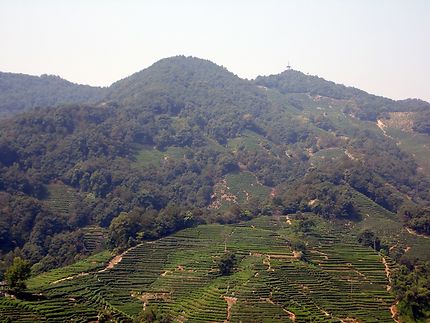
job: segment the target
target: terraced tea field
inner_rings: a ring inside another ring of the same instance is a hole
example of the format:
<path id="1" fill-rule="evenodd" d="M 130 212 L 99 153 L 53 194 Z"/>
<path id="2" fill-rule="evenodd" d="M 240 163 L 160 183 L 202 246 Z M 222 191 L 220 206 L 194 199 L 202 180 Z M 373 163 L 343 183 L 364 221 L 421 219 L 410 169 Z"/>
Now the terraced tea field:
<path id="1" fill-rule="evenodd" d="M 47 185 L 48 193 L 48 197 L 44 200 L 48 207 L 54 212 L 60 214 L 69 214 L 71 208 L 73 204 L 77 202 L 77 194 L 78 194 L 76 190 L 68 186 L 61 183 L 55 183 Z"/>
<path id="2" fill-rule="evenodd" d="M 407 231 L 403 225 L 401 220 L 398 215 L 383 208 L 365 196 L 355 190 L 354 197 L 358 210 L 362 217 L 362 221 L 354 223 L 353 230 L 357 235 L 361 230 L 370 229 L 376 233 L 381 239 L 383 243 L 390 247 L 397 247 L 408 251 L 404 254 L 412 259 L 416 257 L 422 259 L 430 260 L 430 238 L 415 235 Z"/>
<path id="3" fill-rule="evenodd" d="M 96 251 L 102 250 L 105 249 L 105 243 L 107 232 L 107 230 L 103 228 L 96 226 L 88 226 L 84 228 L 83 227 L 84 235 L 84 245 L 87 250 L 92 253 Z"/>
<path id="4" fill-rule="evenodd" d="M 103 269 L 99 267 L 89 270 L 88 274 L 76 272 L 73 278 L 56 282 L 41 276 L 32 279 L 32 293 L 40 293 L 38 299 L 22 301 L 0 298 L 0 317 L 28 321 L 95 321 L 100 314 L 110 315 L 118 321 L 131 322 L 146 308 L 152 308 L 177 322 L 271 322 L 275 321 L 316 322 L 338 322 L 355 320 L 365 322 L 392 322 L 390 311 L 393 299 L 387 289 L 388 282 L 381 256 L 371 249 L 361 247 L 347 231 L 337 229 L 333 231 L 321 220 L 310 233 L 305 235 L 295 232 L 294 215 L 287 217 L 260 217 L 248 222 L 232 225 L 204 225 L 184 230 L 156 241 L 142 243 L 115 260 L 122 260 Z M 237 268 L 231 275 L 221 276 L 218 271 L 217 262 L 226 250 L 235 254 L 238 260 Z M 304 260 L 300 260 L 290 247 L 289 239 L 302 239 L 308 245 Z"/>
<path id="5" fill-rule="evenodd" d="M 214 189 L 214 194 L 212 197 L 212 208 L 219 208 L 224 209 L 234 204 L 234 203 L 243 204 L 247 202 L 252 198 L 256 198 L 260 200 L 263 200 L 269 196 L 270 192 L 270 188 L 259 183 L 256 177 L 251 172 L 243 171 L 244 172 L 231 173 L 226 175 L 223 180 L 218 183 L 217 184 Z"/>
<path id="6" fill-rule="evenodd" d="M 169 147 L 164 151 L 157 150 L 155 147 L 144 146 L 139 148 L 135 158 L 136 158 L 135 165 L 137 167 L 161 167 L 165 161 L 166 163 L 169 159 L 176 160 L 184 159 L 185 149 L 178 147 Z"/>

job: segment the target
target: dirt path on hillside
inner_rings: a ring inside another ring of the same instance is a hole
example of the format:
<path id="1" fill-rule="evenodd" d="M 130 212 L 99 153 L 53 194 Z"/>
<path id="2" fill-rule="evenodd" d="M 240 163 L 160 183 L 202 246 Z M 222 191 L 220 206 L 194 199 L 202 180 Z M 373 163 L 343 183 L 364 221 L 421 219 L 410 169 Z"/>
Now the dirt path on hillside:
<path id="1" fill-rule="evenodd" d="M 296 316 L 293 312 L 286 310 L 288 309 L 283 308 L 282 309 L 289 317 L 292 322 L 295 322 L 296 320 Z"/>
<path id="2" fill-rule="evenodd" d="M 281 306 L 282 305 L 277 304 L 271 299 L 272 295 L 272 293 L 270 293 L 270 297 L 268 298 L 261 298 L 259 299 L 267 302 L 273 305 L 281 308 L 289 317 L 289 319 L 293 322 L 297 321 L 296 320 L 296 316 L 293 312 L 289 311 Z"/>
<path id="3" fill-rule="evenodd" d="M 270 260 L 270 256 L 265 255 L 267 256 L 264 258 L 262 263 L 264 264 L 262 265 L 266 265 L 268 266 L 267 271 L 272 271 Z"/>
<path id="4" fill-rule="evenodd" d="M 385 268 L 385 273 L 389 283 L 387 286 L 387 290 L 388 292 L 392 289 L 391 285 L 392 279 L 391 281 L 391 276 L 392 272 L 385 258 L 386 257 L 381 256 L 382 258 L 382 262 Z M 397 309 L 398 300 L 397 302 L 389 307 L 392 318 L 396 323 L 400 323 L 400 321 L 398 319 L 398 307 Z"/>
<path id="5" fill-rule="evenodd" d="M 390 269 L 388 264 L 385 258 L 386 257 L 381 256 L 382 258 L 382 263 L 384 266 L 384 268 L 385 274 L 388 280 L 387 291 L 390 291 L 391 289 L 391 269 Z"/>
<path id="6" fill-rule="evenodd" d="M 400 320 L 398 320 L 398 309 L 397 307 L 398 301 L 390 307 L 390 310 L 392 318 L 396 323 L 400 323 Z"/>
<path id="7" fill-rule="evenodd" d="M 227 303 L 227 317 L 224 323 L 229 323 L 231 319 L 231 309 L 236 302 L 237 302 L 237 298 L 236 297 L 232 297 L 224 296 L 224 299 Z"/>
<path id="8" fill-rule="evenodd" d="M 394 139 L 392 136 L 388 135 L 385 129 L 387 127 L 386 124 L 384 124 L 382 120 L 378 119 L 376 125 L 380 128 L 384 135 L 385 136 L 389 138 Z"/>
<path id="9" fill-rule="evenodd" d="M 414 230 L 408 227 L 405 227 L 406 231 L 410 234 L 415 236 L 422 237 L 428 239 L 430 239 L 430 236 L 427 236 L 423 234 L 418 233 Z"/>
<path id="10" fill-rule="evenodd" d="M 122 261 L 122 254 L 114 257 L 110 260 L 105 268 L 97 272 L 103 272 L 113 268 L 119 263 Z"/>
<path id="11" fill-rule="evenodd" d="M 96 271 L 84 272 L 59 279 L 50 283 L 51 284 L 57 284 L 61 282 L 74 279 L 92 274 L 104 272 L 113 268 L 122 261 L 123 256 L 125 256 L 128 252 L 141 245 L 143 244 L 140 244 L 135 246 L 128 249 L 122 253 L 113 257 L 107 264 L 106 267 L 100 270 Z"/>
<path id="12" fill-rule="evenodd" d="M 149 303 L 150 300 L 154 300 L 171 301 L 171 292 L 157 292 L 153 293 L 147 292 L 140 294 L 135 292 L 131 292 L 130 296 L 138 299 L 143 302 L 143 310 L 144 312 L 146 308 Z"/>
<path id="13" fill-rule="evenodd" d="M 74 279 L 80 277 L 85 276 L 90 274 L 91 273 L 87 273 L 83 272 L 75 275 L 70 276 L 60 279 L 57 280 L 50 283 L 51 284 L 55 284 L 65 281 Z"/>

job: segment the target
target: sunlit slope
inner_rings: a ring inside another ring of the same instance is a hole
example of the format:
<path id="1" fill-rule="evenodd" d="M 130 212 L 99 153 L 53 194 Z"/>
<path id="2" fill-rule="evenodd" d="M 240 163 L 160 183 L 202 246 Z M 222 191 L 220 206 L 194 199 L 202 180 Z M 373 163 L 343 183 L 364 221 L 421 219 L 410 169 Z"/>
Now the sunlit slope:
<path id="1" fill-rule="evenodd" d="M 89 320 L 95 318 L 99 312 L 108 310 L 118 319 L 130 321 L 146 307 L 157 305 L 157 310 L 177 321 L 253 321 L 294 320 L 298 322 L 340 320 L 350 318 L 366 322 L 380 321 L 387 322 L 391 321 L 390 307 L 394 299 L 387 290 L 388 281 L 381 256 L 372 250 L 358 245 L 350 235 L 331 229 L 322 221 L 317 220 L 317 225 L 308 234 L 298 233 L 295 229 L 297 220 L 293 216 L 287 217 L 262 217 L 236 225 L 206 225 L 184 230 L 163 239 L 142 244 L 128 251 L 118 264 L 107 270 L 94 270 L 86 275 L 81 275 L 54 284 L 42 276 L 48 282 L 37 290 L 42 293 L 43 301 L 14 302 L 3 300 L 0 309 L 2 317 L 13 317 L 23 308 L 36 315 L 53 321 L 61 319 Z M 217 260 L 226 250 L 235 253 L 239 261 L 236 270 L 230 276 L 220 276 L 217 267 Z M 305 260 L 298 259 L 289 242 L 297 238 L 303 239 L 307 245 Z M 39 285 L 36 278 L 31 281 L 33 286 Z"/>

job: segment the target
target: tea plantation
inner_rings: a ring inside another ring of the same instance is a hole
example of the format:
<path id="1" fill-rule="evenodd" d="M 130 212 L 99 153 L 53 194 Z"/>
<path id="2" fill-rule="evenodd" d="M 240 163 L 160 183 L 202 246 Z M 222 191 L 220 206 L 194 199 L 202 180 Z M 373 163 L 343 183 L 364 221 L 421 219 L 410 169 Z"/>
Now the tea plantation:
<path id="1" fill-rule="evenodd" d="M 382 256 L 371 249 L 360 246 L 347 229 L 334 226 L 315 218 L 316 225 L 307 233 L 297 232 L 295 215 L 272 217 L 262 217 L 234 225 L 204 225 L 184 230 L 156 241 L 143 243 L 129 250 L 105 268 L 97 266 L 83 273 L 78 269 L 73 273 L 66 267 L 62 269 L 68 273 L 62 276 L 57 269 L 55 277 L 64 277 L 69 279 L 49 280 L 47 274 L 32 278 L 29 288 L 33 295 L 24 301 L 4 297 L 0 299 L 0 320 L 31 322 L 43 321 L 58 322 L 82 322 L 95 321 L 103 316 L 119 322 L 131 322 L 137 319 L 144 309 L 151 309 L 176 322 L 255 322 L 289 321 L 302 322 L 392 322 L 390 307 L 395 300 L 387 289 L 389 283 Z M 232 275 L 221 276 L 218 267 L 218 260 L 226 251 L 234 253 L 238 260 Z M 302 255 L 293 250 L 291 241 L 305 241 L 306 248 Z M 385 258 L 388 266 L 393 265 L 389 258 Z"/>

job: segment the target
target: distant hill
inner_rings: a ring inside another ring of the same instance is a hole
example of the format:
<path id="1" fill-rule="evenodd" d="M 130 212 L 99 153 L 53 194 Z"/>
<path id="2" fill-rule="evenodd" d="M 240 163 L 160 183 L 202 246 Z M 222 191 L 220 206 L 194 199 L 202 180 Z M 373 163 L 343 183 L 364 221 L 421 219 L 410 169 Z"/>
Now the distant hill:
<path id="1" fill-rule="evenodd" d="M 24 74 L 6 73 L 0 72 L 0 118 L 7 117 L 38 107 L 43 107 L 56 106 L 64 104 L 79 103 L 94 103 L 100 100 L 104 95 L 105 89 L 101 88 L 75 84 L 65 80 L 57 76 L 50 75 L 34 76 Z"/>
<path id="2" fill-rule="evenodd" d="M 339 100 L 346 100 L 353 104 L 346 112 L 351 113 L 363 120 L 369 120 L 374 121 L 383 114 L 389 112 L 419 111 L 430 110 L 430 104 L 422 100 L 414 99 L 401 100 L 397 101 L 379 96 L 373 95 L 353 87 L 349 87 L 329 81 L 319 77 L 305 74 L 299 71 L 293 70 L 287 70 L 279 74 L 267 76 L 260 76 L 255 79 L 255 84 L 276 89 L 284 94 L 293 93 L 306 93 L 313 96 L 320 96 L 327 97 Z"/>

